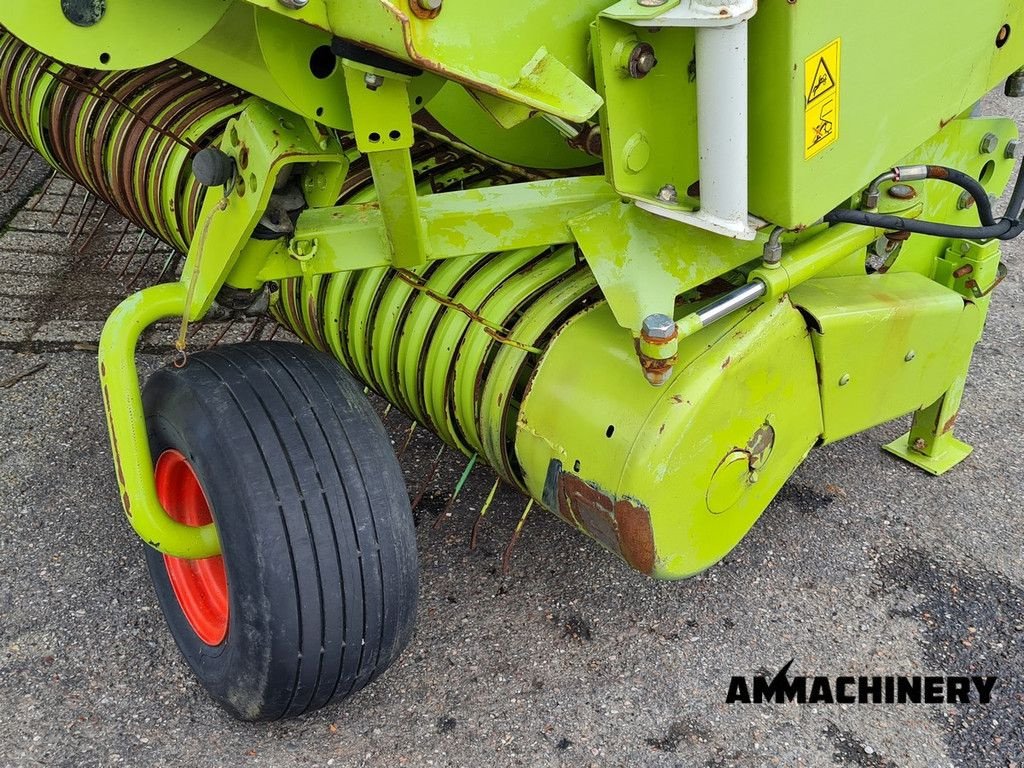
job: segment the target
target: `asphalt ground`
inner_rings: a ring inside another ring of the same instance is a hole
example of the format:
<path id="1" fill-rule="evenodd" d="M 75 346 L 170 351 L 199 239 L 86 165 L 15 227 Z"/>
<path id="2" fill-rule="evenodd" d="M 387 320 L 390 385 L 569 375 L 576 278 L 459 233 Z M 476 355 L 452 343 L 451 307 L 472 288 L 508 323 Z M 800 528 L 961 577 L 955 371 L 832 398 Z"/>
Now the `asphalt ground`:
<path id="1" fill-rule="evenodd" d="M 412 491 L 425 490 L 417 515 L 422 577 L 419 625 L 411 648 L 378 683 L 345 703 L 296 721 L 258 725 L 236 723 L 214 705 L 191 677 L 164 626 L 144 566 L 140 545 L 123 519 L 114 483 L 95 368 L 95 346 L 103 320 L 134 276 L 140 257 L 124 268 L 136 243 L 143 258 L 152 246 L 132 230 L 105 267 L 124 225 L 58 180 L 39 196 L 47 171 L 36 158 L 0 185 L 0 340 L 0 392 L 0 765 L 380 766 L 547 765 L 672 766 L 860 766 L 865 767 L 1024 766 L 1024 541 L 1021 530 L 1024 387 L 1024 242 L 1005 247 L 1010 276 L 997 292 L 984 340 L 978 345 L 957 430 L 976 450 L 959 468 L 940 478 L 932 478 L 878 450 L 906 429 L 905 419 L 813 452 L 744 541 L 721 564 L 684 583 L 658 583 L 636 574 L 545 512 L 531 513 L 505 576 L 500 559 L 526 501 L 503 489 L 471 551 L 468 532 L 494 477 L 477 468 L 441 529 L 432 528 L 466 462 L 449 452 L 428 479 L 440 443 L 418 429 L 402 461 Z M 999 676 L 990 705 L 726 705 L 732 675 L 772 674 L 792 658 L 791 674 L 868 675 L 974 674 Z M 144 373 L 169 361 L 169 328 L 148 335 L 140 359 Z M 193 344 L 244 337 L 251 328 L 214 326 L 201 329 Z M 392 412 L 385 419 L 397 446 L 406 441 L 410 422 Z M 993 97 L 988 112 L 1014 112 L 1024 123 L 1024 107 Z M 163 260 L 155 248 L 141 281 Z"/>

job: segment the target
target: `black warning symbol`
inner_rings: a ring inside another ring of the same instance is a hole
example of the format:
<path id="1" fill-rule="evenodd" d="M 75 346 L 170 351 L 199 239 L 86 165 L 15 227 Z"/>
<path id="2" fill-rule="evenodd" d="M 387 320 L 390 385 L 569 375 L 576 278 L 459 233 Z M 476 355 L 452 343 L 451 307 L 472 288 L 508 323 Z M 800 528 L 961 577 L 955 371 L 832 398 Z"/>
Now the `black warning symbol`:
<path id="1" fill-rule="evenodd" d="M 808 88 L 806 99 L 807 104 L 827 94 L 836 88 L 836 81 L 829 67 L 825 57 L 821 56 L 818 62 L 811 82 Z"/>

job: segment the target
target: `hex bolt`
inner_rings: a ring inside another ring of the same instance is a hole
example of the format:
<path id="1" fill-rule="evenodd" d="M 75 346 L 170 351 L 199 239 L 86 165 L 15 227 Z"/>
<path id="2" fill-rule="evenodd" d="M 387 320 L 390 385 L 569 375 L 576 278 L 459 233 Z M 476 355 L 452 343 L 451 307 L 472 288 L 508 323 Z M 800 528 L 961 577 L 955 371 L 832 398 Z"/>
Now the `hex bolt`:
<path id="1" fill-rule="evenodd" d="M 888 195 L 893 198 L 904 201 L 914 199 L 916 196 L 916 191 L 912 186 L 905 184 L 894 184 L 888 191 Z"/>
<path id="2" fill-rule="evenodd" d="M 905 358 L 905 362 L 909 362 L 915 359 L 916 355 L 915 351 L 911 349 L 906 353 Z"/>
<path id="3" fill-rule="evenodd" d="M 385 84 L 384 78 L 378 74 L 372 73 L 366 73 L 364 80 L 367 90 L 376 91 Z"/>
<path id="4" fill-rule="evenodd" d="M 998 148 L 999 142 L 998 136 L 992 133 L 987 133 L 982 139 L 980 146 L 980 154 L 992 154 Z"/>
<path id="5" fill-rule="evenodd" d="M 443 0 L 416 0 L 417 4 L 421 9 L 432 12 L 439 11 L 443 5 Z"/>
<path id="6" fill-rule="evenodd" d="M 666 184 L 658 191 L 657 198 L 659 201 L 671 204 L 676 204 L 678 199 L 677 188 L 672 184 Z"/>
<path id="7" fill-rule="evenodd" d="M 1021 145 L 1021 141 L 1015 139 L 1009 141 L 1006 146 L 1004 154 L 1005 159 L 1010 160 L 1016 159 L 1019 150 Z"/>
<path id="8" fill-rule="evenodd" d="M 655 53 L 654 48 L 648 43 L 639 43 L 632 50 L 630 54 L 627 67 L 630 77 L 634 79 L 642 79 L 654 69 L 658 62 Z"/>
<path id="9" fill-rule="evenodd" d="M 61 0 L 61 6 L 64 17 L 73 24 L 80 27 L 90 27 L 98 23 L 104 17 L 106 10 L 106 0 Z"/>
<path id="10" fill-rule="evenodd" d="M 966 210 L 972 208 L 975 204 L 975 199 L 969 192 L 965 191 L 958 197 L 957 208 L 960 210 Z"/>
<path id="11" fill-rule="evenodd" d="M 1024 97 L 1024 67 L 1010 75 L 1006 81 L 1005 88 L 1005 95 L 1009 97 L 1016 98 Z"/>
<path id="12" fill-rule="evenodd" d="M 299 10 L 303 8 L 308 4 L 308 0 L 278 0 L 279 4 L 287 8 L 294 10 Z"/>
<path id="13" fill-rule="evenodd" d="M 672 318 L 664 314 L 656 313 L 648 316 L 644 319 L 642 327 L 642 334 L 645 339 L 657 341 L 665 341 L 674 337 L 676 333 L 676 324 Z"/>

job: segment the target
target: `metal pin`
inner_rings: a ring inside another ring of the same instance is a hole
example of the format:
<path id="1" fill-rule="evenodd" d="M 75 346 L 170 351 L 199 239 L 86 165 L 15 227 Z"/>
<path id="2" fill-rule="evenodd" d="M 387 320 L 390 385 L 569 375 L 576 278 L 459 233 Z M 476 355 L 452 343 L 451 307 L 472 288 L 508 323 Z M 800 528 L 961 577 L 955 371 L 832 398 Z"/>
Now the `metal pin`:
<path id="1" fill-rule="evenodd" d="M 14 163 L 21 155 L 23 146 L 19 143 L 17 146 L 13 155 L 3 167 L 3 171 L 0 175 L 0 181 L 5 179 Z"/>
<path id="2" fill-rule="evenodd" d="M 145 230 L 141 230 L 139 237 L 126 262 L 117 275 L 118 279 L 120 279 L 124 277 L 129 266 L 137 255 L 138 255 L 139 249 L 143 241 L 147 234 Z"/>
<path id="3" fill-rule="evenodd" d="M 418 491 L 411 504 L 412 511 L 415 511 L 422 500 L 431 483 L 436 475 L 439 464 L 442 457 L 446 450 L 446 446 L 442 445 L 433 461 L 426 478 Z"/>
<path id="4" fill-rule="evenodd" d="M 504 575 L 508 577 L 510 570 L 510 564 L 512 551 L 520 536 L 528 516 L 534 504 L 534 501 L 531 497 L 515 529 L 512 537 L 505 549 L 502 558 L 502 570 Z"/>
<path id="5" fill-rule="evenodd" d="M 410 444 L 418 424 L 416 421 L 413 421 L 407 433 L 406 438 L 400 450 L 396 456 L 400 462 Z"/>
<path id="6" fill-rule="evenodd" d="M 70 183 L 61 206 L 51 222 L 52 227 L 56 225 L 65 212 L 75 189 L 78 185 L 73 181 L 69 180 Z"/>
<path id="7" fill-rule="evenodd" d="M 491 506 L 501 482 L 501 478 L 497 477 L 473 525 L 470 540 L 470 550 L 474 552 L 477 547 L 478 532 L 483 520 Z"/>
<path id="8" fill-rule="evenodd" d="M 60 174 L 55 170 L 49 177 L 38 195 L 26 209 L 27 211 L 34 212 L 38 209 L 39 204 L 45 199 L 54 181 Z"/>
<path id="9" fill-rule="evenodd" d="M 211 350 L 219 344 L 236 321 L 232 318 L 217 336 L 206 348 Z"/>
<path id="10" fill-rule="evenodd" d="M 91 192 L 87 190 L 81 208 L 71 229 L 68 234 L 68 242 L 72 244 L 76 238 L 77 240 L 79 224 L 82 222 L 86 207 L 90 202 L 92 198 Z M 90 208 L 90 213 L 86 217 L 92 213 Z M 95 202 L 93 202 L 93 206 L 95 206 Z"/>
<path id="11" fill-rule="evenodd" d="M 104 204 L 104 207 L 102 212 L 96 223 L 83 243 L 77 250 L 76 254 L 81 255 L 90 244 L 91 244 L 110 211 L 110 207 Z"/>
<path id="12" fill-rule="evenodd" d="M 105 268 L 109 267 L 115 257 L 119 252 L 121 246 L 131 226 L 129 221 L 125 220 L 123 228 L 117 242 L 103 266 Z"/>
<path id="13" fill-rule="evenodd" d="M 163 265 L 154 282 L 156 284 L 162 282 L 169 272 L 173 271 L 179 261 L 182 257 L 180 253 L 172 249 L 168 255 Z"/>
<path id="14" fill-rule="evenodd" d="M 433 526 L 435 530 L 439 528 L 446 519 L 451 516 L 451 510 L 454 504 L 466 483 L 478 459 L 478 454 L 474 453 L 467 464 L 452 493 L 441 512 L 436 519 Z"/>
<path id="15" fill-rule="evenodd" d="M 129 282 L 126 287 L 130 289 L 134 286 L 141 276 L 155 253 L 158 251 L 160 245 L 162 244 L 160 240 L 153 238 L 153 244 L 144 257 L 141 265 Z"/>
<path id="16" fill-rule="evenodd" d="M 18 181 L 33 158 L 33 154 L 30 152 L 25 155 L 25 158 L 20 167 L 17 173 L 14 177 L 8 184 L 9 187 L 13 187 Z"/>

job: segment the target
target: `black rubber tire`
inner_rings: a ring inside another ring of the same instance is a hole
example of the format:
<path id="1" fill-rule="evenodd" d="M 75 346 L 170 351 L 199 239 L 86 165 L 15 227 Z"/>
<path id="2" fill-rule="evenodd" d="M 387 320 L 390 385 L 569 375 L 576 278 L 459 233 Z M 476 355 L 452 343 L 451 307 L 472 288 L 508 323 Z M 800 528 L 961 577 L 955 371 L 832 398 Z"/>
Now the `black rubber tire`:
<path id="1" fill-rule="evenodd" d="M 221 541 L 229 593 L 228 632 L 216 648 L 201 641 L 183 613 L 171 586 L 162 554 L 146 546 L 149 571 L 173 637 L 193 671 L 210 695 L 241 720 L 269 720 L 298 716 L 358 691 L 382 673 L 412 639 L 418 593 L 418 568 L 414 523 L 401 471 L 384 428 L 359 385 L 332 359 L 307 347 L 286 343 L 252 343 L 213 349 L 192 355 L 184 369 L 167 368 L 151 376 L 143 396 L 154 460 L 167 448 L 177 449 L 189 460 L 208 498 Z"/>

